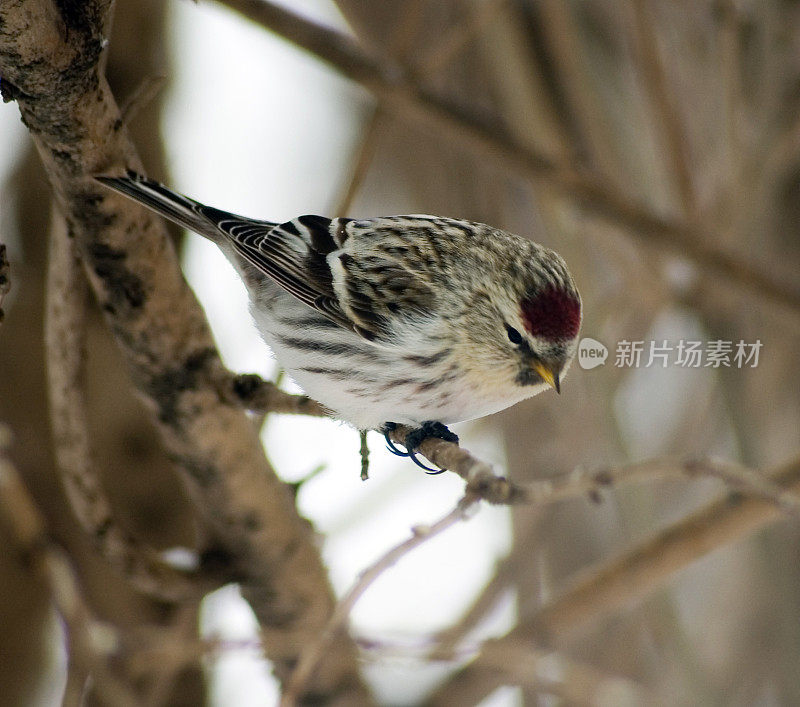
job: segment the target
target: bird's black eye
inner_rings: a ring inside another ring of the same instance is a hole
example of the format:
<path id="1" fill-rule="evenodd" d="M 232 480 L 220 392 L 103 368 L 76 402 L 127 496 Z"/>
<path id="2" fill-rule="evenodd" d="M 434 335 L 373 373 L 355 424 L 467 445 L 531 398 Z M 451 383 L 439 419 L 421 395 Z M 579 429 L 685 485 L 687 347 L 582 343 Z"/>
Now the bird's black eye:
<path id="1" fill-rule="evenodd" d="M 506 324 L 506 329 L 509 340 L 514 344 L 517 345 L 522 343 L 523 339 L 522 335 L 514 328 Z"/>

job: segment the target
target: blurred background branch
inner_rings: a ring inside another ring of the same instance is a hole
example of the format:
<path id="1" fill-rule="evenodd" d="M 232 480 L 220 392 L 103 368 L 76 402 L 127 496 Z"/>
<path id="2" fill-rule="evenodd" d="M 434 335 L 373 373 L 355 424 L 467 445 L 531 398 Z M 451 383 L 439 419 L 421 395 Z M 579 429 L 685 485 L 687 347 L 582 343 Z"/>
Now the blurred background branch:
<path id="1" fill-rule="evenodd" d="M 332 694 L 387 703 L 587 704 L 610 692 L 632 702 L 703 704 L 798 703 L 799 600 L 797 462 L 800 400 L 795 392 L 800 252 L 800 7 L 780 0 L 679 3 L 597 0 L 295 0 L 283 4 L 254 0 L 196 4 L 117 0 L 105 71 L 122 111 L 101 86 L 59 102 L 17 73 L 11 53 L 1 54 L 3 97 L 17 99 L 34 139 L 19 127 L 17 104 L 0 111 L 4 136 L 0 262 L 0 417 L 15 433 L 0 472 L 0 558 L 0 683 L 12 705 L 105 698 L 152 704 L 276 702 L 283 681 L 305 657 L 309 700 Z M 357 438 L 276 373 L 249 328 L 234 278 L 197 240 L 109 199 L 100 206 L 84 175 L 113 165 L 142 166 L 150 175 L 220 207 L 270 219 L 309 214 L 439 213 L 487 222 L 534 238 L 566 256 L 586 303 L 583 334 L 607 345 L 608 361 L 592 369 L 574 363 L 560 397 L 544 396 L 458 430 L 465 448 L 429 440 L 422 451 L 455 471 L 432 479 L 372 448 L 369 483 L 360 482 Z M 25 6 L 49 28 L 33 52 L 67 90 L 100 56 L 104 37 L 80 31 L 107 3 L 68 4 L 37 0 Z M 741 342 L 764 344 L 755 367 L 661 364 L 617 365 L 615 343 Z M 420 544 L 349 604 L 361 568 L 378 565 L 421 518 L 445 518 L 465 491 L 496 502 Z M 167 234 L 212 325 L 214 341 L 181 279 Z M 69 140 L 49 133 L 48 121 L 74 127 L 69 106 L 88 118 Z M 21 541 L 17 524 L 32 506 L 36 532 Z M 78 73 L 69 71 L 76 46 L 91 55 Z M 52 604 L 65 621 L 67 637 L 49 616 Z M 308 669 L 310 651 L 328 668 Z M 62 219 L 50 216 L 51 187 Z M 360 648 L 342 630 L 349 619 Z M 4 24 L 0 43 L 16 42 Z"/>
<path id="2" fill-rule="evenodd" d="M 750 289 L 773 302 L 785 306 L 796 317 L 800 311 L 800 292 L 788 273 L 777 273 L 757 267 L 743 256 L 727 252 L 719 243 L 719 237 L 709 225 L 703 227 L 660 215 L 637 203 L 599 177 L 574 165 L 560 165 L 548 156 L 517 142 L 501 127 L 427 90 L 416 82 L 413 76 L 407 78 L 399 66 L 373 59 L 345 36 L 323 27 L 266 0 L 219 0 L 333 65 L 346 76 L 364 85 L 380 100 L 400 114 L 417 119 L 442 131 L 451 139 L 456 139 L 479 154 L 502 160 L 508 166 L 535 179 L 545 179 L 587 208 L 623 228 L 631 235 L 656 244 L 692 261 L 732 284 Z M 664 99 L 656 98 L 657 106 L 676 122 Z M 678 136 L 672 135 L 678 128 L 667 127 L 671 147 Z M 682 195 L 686 185 L 680 187 Z"/>

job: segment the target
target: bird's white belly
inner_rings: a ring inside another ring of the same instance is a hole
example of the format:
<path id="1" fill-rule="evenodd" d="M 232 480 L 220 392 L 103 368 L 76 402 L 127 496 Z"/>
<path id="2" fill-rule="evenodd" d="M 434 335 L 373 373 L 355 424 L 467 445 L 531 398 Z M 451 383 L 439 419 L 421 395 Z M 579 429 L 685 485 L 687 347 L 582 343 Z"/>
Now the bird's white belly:
<path id="1" fill-rule="evenodd" d="M 539 391 L 518 389 L 520 393 L 505 396 L 481 397 L 471 390 L 462 386 L 457 382 L 443 384 L 442 389 L 420 391 L 420 383 L 412 376 L 405 379 L 397 374 L 382 384 L 360 380 L 355 372 L 352 379 L 335 383 L 321 374 L 310 374 L 301 370 L 286 369 L 292 378 L 300 385 L 307 394 L 335 412 L 337 416 L 360 429 L 379 429 L 388 421 L 417 427 L 426 421 L 433 420 L 448 424 L 479 418 L 500 411 Z"/>
<path id="2" fill-rule="evenodd" d="M 487 386 L 483 380 L 472 381 L 453 365 L 425 366 L 408 359 L 410 351 L 375 346 L 351 332 L 329 323 L 323 316 L 283 292 L 269 288 L 270 307 L 262 297 L 260 306 L 251 308 L 258 329 L 281 365 L 306 393 L 329 409 L 339 418 L 360 429 L 379 429 L 387 422 L 417 426 L 432 419 L 447 424 L 478 418 L 501 410 L 540 391 L 544 386 Z"/>

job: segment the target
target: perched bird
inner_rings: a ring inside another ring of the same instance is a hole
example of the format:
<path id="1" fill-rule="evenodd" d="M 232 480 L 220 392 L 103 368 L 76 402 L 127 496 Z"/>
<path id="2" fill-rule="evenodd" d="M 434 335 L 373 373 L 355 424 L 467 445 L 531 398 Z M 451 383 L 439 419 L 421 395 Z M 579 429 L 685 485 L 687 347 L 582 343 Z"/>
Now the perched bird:
<path id="1" fill-rule="evenodd" d="M 423 439 L 431 436 L 458 442 L 445 425 L 492 414 L 553 386 L 557 392 L 575 352 L 581 319 L 581 299 L 564 260 L 556 253 L 526 239 L 481 223 L 423 215 L 396 216 L 356 219 L 305 215 L 281 224 L 245 218 L 198 203 L 130 171 L 125 177 L 97 176 L 98 181 L 214 242 L 237 269 L 247 288 L 255 324 L 280 363 L 307 394 L 360 430 L 381 430 L 394 452 L 410 457 Z M 392 445 L 387 433 L 400 424 L 413 427 L 404 453 Z"/>

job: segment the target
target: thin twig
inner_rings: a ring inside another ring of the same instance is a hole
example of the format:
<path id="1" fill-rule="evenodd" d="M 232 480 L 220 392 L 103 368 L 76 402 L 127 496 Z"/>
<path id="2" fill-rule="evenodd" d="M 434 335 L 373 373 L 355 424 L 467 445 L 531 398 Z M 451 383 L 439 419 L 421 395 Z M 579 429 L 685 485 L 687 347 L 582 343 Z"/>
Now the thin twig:
<path id="1" fill-rule="evenodd" d="M 347 620 L 354 605 L 378 577 L 417 547 L 443 532 L 464 518 L 466 511 L 479 499 L 467 494 L 459 502 L 454 509 L 430 526 L 418 526 L 412 529 L 411 537 L 389 550 L 374 563 L 361 572 L 356 582 L 338 603 L 334 612 L 320 636 L 303 650 L 296 668 L 289 681 L 281 701 L 281 707 L 292 707 L 303 692 L 306 684 L 333 639 L 345 628 Z"/>
<path id="2" fill-rule="evenodd" d="M 419 451 L 430 461 L 442 468 L 447 469 L 457 474 L 467 483 L 466 492 L 494 504 L 513 504 L 526 502 L 526 492 L 523 487 L 497 475 L 489 464 L 478 459 L 469 452 L 456 444 L 439 439 L 429 438 L 420 443 Z M 411 432 L 411 428 L 399 425 L 389 435 L 395 443 L 403 445 L 407 436 Z"/>
<path id="3" fill-rule="evenodd" d="M 356 639 L 366 658 L 376 661 L 399 658 L 408 661 L 444 661 L 463 660 L 480 654 L 480 665 L 501 674 L 504 683 L 523 686 L 545 694 L 553 694 L 563 698 L 570 705 L 589 705 L 595 707 L 599 704 L 647 705 L 663 704 L 655 695 L 633 681 L 573 658 L 565 653 L 538 649 L 528 641 L 520 641 L 515 645 L 493 639 L 478 644 L 464 645 L 456 655 L 432 657 L 430 642 L 420 645 L 399 645 L 358 635 Z M 458 692 L 457 685 L 443 704 L 450 705 L 474 704 L 468 691 Z M 599 699 L 600 695 L 607 696 L 607 700 Z"/>
<path id="4" fill-rule="evenodd" d="M 361 466 L 360 477 L 363 482 L 369 479 L 369 448 L 367 438 L 367 432 L 363 430 L 359 431 L 360 441 L 360 450 L 359 450 L 361 462 Z"/>
<path id="5" fill-rule="evenodd" d="M 530 504 L 541 506 L 583 496 L 599 501 L 602 490 L 623 484 L 636 483 L 686 476 L 704 475 L 722 479 L 733 489 L 774 504 L 786 514 L 800 515 L 800 498 L 792 491 L 786 491 L 764 474 L 730 462 L 712 458 L 683 460 L 667 457 L 630 464 L 595 468 L 577 467 L 570 472 L 522 484 L 516 483 L 496 473 L 491 466 L 457 444 L 429 437 L 421 443 L 418 451 L 431 462 L 460 476 L 467 483 L 466 492 L 490 503 L 504 505 Z M 236 395 L 253 412 L 287 412 L 320 416 L 329 416 L 321 405 L 305 396 L 289 394 L 254 374 L 236 377 L 233 385 Z M 395 443 L 403 445 L 407 435 L 413 430 L 406 426 L 397 426 L 389 435 Z"/>
<path id="6" fill-rule="evenodd" d="M 738 490 L 774 503 L 785 512 L 800 513 L 800 501 L 792 494 L 787 494 L 757 472 L 716 460 L 680 460 L 668 458 L 657 459 L 631 464 L 590 469 L 579 467 L 568 473 L 523 484 L 516 483 L 495 473 L 491 465 L 479 459 L 457 444 L 434 438 L 428 438 L 421 443 L 418 451 L 431 462 L 460 476 L 467 483 L 466 492 L 492 504 L 507 505 L 525 504 L 546 505 L 585 495 L 597 501 L 603 489 L 625 483 L 634 483 L 679 476 L 703 474 L 720 478 L 733 484 Z M 255 374 L 236 377 L 234 384 L 237 397 L 253 412 L 283 412 L 324 416 L 331 416 L 319 404 L 305 396 L 286 393 L 269 381 L 265 381 Z M 399 426 L 389 433 L 392 441 L 402 445 L 412 428 Z"/>
<path id="7" fill-rule="evenodd" d="M 767 475 L 732 462 L 714 458 L 709 458 L 688 462 L 685 466 L 689 473 L 713 477 L 721 479 L 733 490 L 738 490 L 755 498 L 760 498 L 773 504 L 786 514 L 800 516 L 800 498 L 794 489 L 790 490 L 783 487 Z"/>
<path id="8" fill-rule="evenodd" d="M 565 167 L 548 156 L 516 141 L 496 123 L 490 123 L 467 110 L 416 85 L 399 65 L 378 60 L 364 52 L 352 39 L 334 30 L 324 27 L 267 0 L 220 0 L 218 1 L 309 51 L 348 77 L 366 87 L 394 113 L 405 115 L 446 132 L 449 137 L 478 153 L 496 159 L 534 180 L 544 180 L 584 206 L 642 241 L 664 247 L 721 278 L 786 307 L 795 316 L 800 315 L 800 292 L 787 273 L 782 276 L 722 247 L 718 235 L 691 223 L 660 215 L 622 193 L 604 177 L 582 169 Z"/>
<path id="9" fill-rule="evenodd" d="M 225 377 L 221 385 L 227 397 L 237 401 L 247 409 L 253 412 L 261 414 L 274 413 L 299 414 L 318 417 L 329 417 L 331 413 L 316 401 L 304 395 L 295 395 L 282 390 L 276 383 L 266 380 L 255 374 L 240 374 L 229 378 Z"/>
<path id="10" fill-rule="evenodd" d="M 775 504 L 785 512 L 797 513 L 800 502 L 791 494 L 787 495 L 758 473 L 739 467 L 735 479 L 729 465 L 724 466 L 713 460 L 681 460 L 666 458 L 650 460 L 633 464 L 603 467 L 592 469 L 579 467 L 568 473 L 523 484 L 516 483 L 496 474 L 491 466 L 456 444 L 439 439 L 429 438 L 421 443 L 419 450 L 428 460 L 459 475 L 467 484 L 467 492 L 493 504 L 511 505 L 522 504 L 545 505 L 583 496 L 598 500 L 603 489 L 622 484 L 656 480 L 703 473 L 735 483 L 736 489 Z M 402 445 L 411 428 L 399 426 L 389 434 L 394 442 Z"/>

